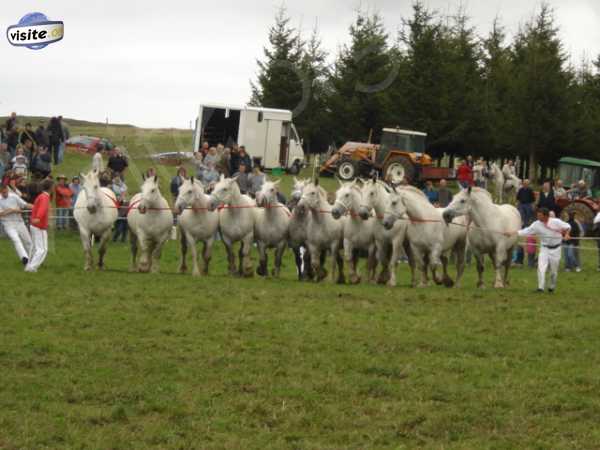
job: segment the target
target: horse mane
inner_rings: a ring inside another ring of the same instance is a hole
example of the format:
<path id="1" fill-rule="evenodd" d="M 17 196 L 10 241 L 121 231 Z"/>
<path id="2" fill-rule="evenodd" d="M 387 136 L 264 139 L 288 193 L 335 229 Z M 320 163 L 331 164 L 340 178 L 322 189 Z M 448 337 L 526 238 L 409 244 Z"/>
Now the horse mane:
<path id="1" fill-rule="evenodd" d="M 471 190 L 472 188 L 471 192 L 475 194 L 481 194 L 485 195 L 493 204 L 493 199 L 491 193 L 485 189 L 478 187 L 472 187 Z"/>

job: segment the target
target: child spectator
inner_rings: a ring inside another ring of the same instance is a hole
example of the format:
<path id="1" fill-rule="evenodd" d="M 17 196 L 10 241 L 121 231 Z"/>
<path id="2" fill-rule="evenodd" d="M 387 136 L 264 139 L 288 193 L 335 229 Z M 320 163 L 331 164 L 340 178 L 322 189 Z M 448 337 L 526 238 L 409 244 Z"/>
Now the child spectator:
<path id="1" fill-rule="evenodd" d="M 535 268 L 537 260 L 536 256 L 537 250 L 537 238 L 534 236 L 527 236 L 526 241 L 526 246 L 528 265 L 529 268 Z"/>
<path id="2" fill-rule="evenodd" d="M 32 164 L 32 171 L 35 176 L 39 178 L 45 178 L 49 176 L 51 172 L 51 156 L 46 147 L 40 147 L 34 156 Z"/>
<path id="3" fill-rule="evenodd" d="M 15 175 L 22 177 L 26 177 L 28 174 L 28 162 L 27 158 L 24 154 L 23 148 L 19 145 L 16 151 L 16 155 L 12 160 L 12 168 Z"/>
<path id="4" fill-rule="evenodd" d="M 47 236 L 50 196 L 53 186 L 53 182 L 49 179 L 45 179 L 42 183 L 41 187 L 43 192 L 38 195 L 33 205 L 31 216 L 31 222 L 30 229 L 33 246 L 30 259 L 25 269 L 26 272 L 36 272 L 46 258 L 48 249 Z"/>
<path id="5" fill-rule="evenodd" d="M 119 175 L 115 175 L 112 182 L 112 186 L 111 188 L 113 192 L 114 192 L 119 202 L 121 199 L 126 197 L 128 188 Z"/>
<path id="6" fill-rule="evenodd" d="M 127 237 L 128 229 L 127 215 L 129 210 L 129 203 L 125 195 L 119 200 L 118 217 L 115 226 L 113 236 L 113 243 L 120 239 L 124 243 Z"/>
<path id="7" fill-rule="evenodd" d="M 69 219 L 71 207 L 72 206 L 71 201 L 73 194 L 69 187 L 66 185 L 67 177 L 63 175 L 59 175 L 57 178 L 58 183 L 55 188 L 55 201 L 57 212 L 56 226 L 57 230 L 66 230 L 69 226 Z"/>
<path id="8" fill-rule="evenodd" d="M 81 190 L 80 177 L 76 176 L 72 178 L 72 182 L 68 185 L 72 193 L 71 204 L 71 208 L 74 208 L 76 202 L 79 194 Z"/>

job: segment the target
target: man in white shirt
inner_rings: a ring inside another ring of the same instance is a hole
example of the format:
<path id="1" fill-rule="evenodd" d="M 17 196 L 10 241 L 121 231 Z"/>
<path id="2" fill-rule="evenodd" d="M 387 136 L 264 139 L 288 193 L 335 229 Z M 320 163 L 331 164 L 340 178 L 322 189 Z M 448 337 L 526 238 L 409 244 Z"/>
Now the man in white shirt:
<path id="1" fill-rule="evenodd" d="M 13 243 L 16 251 L 21 261 L 25 266 L 28 262 L 30 257 L 32 246 L 32 241 L 28 230 L 23 221 L 21 214 L 24 208 L 29 208 L 33 207 L 20 198 L 20 197 L 9 190 L 8 186 L 2 185 L 0 188 L 0 221 L 7 235 Z"/>
<path id="2" fill-rule="evenodd" d="M 534 235 L 538 237 L 540 241 L 541 247 L 538 259 L 538 287 L 537 292 L 544 292 L 546 271 L 550 269 L 550 280 L 549 293 L 553 293 L 556 288 L 558 272 L 561 258 L 561 248 L 563 239 L 569 239 L 569 233 L 571 226 L 567 223 L 557 218 L 550 217 L 550 211 L 546 208 L 540 208 L 537 213 L 537 220 L 530 226 L 517 232 L 519 236 L 527 236 Z"/>

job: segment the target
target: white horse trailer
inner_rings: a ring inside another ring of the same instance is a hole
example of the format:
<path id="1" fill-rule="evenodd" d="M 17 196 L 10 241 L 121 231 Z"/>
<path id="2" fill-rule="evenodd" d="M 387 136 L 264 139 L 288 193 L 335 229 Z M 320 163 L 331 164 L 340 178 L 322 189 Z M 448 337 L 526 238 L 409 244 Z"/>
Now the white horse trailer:
<path id="1" fill-rule="evenodd" d="M 293 174 L 298 173 L 304 162 L 304 153 L 302 147 L 302 142 L 292 121 L 292 112 L 287 110 L 270 109 L 259 107 L 209 104 L 200 105 L 195 128 L 193 150 L 198 151 L 204 142 L 208 142 L 210 146 L 216 146 L 219 142 L 230 148 L 235 143 L 245 146 L 247 152 L 253 158 L 260 158 L 265 169 L 282 168 Z"/>

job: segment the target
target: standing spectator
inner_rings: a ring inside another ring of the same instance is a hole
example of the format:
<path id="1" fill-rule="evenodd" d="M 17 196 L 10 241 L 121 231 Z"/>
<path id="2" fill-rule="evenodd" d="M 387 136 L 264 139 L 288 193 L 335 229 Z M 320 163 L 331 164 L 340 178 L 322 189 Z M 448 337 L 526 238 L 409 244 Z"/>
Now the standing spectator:
<path id="1" fill-rule="evenodd" d="M 31 222 L 30 229 L 33 245 L 30 259 L 25 269 L 26 272 L 36 272 L 46 258 L 48 249 L 47 234 L 50 199 L 50 194 L 53 188 L 53 181 L 50 179 L 45 179 L 42 183 L 42 191 L 37 197 L 33 205 L 31 216 Z"/>
<path id="2" fill-rule="evenodd" d="M 575 199 L 582 199 L 591 198 L 592 196 L 591 190 L 588 188 L 586 183 L 584 180 L 580 180 L 577 184 L 575 194 L 574 193 Z"/>
<path id="3" fill-rule="evenodd" d="M 527 236 L 526 241 L 526 247 L 528 267 L 530 268 L 534 268 L 537 261 L 536 255 L 537 253 L 537 240 L 536 236 Z"/>
<path id="4" fill-rule="evenodd" d="M 124 179 L 125 173 L 128 166 L 128 162 L 126 157 L 122 154 L 121 150 L 117 147 L 111 150 L 110 155 L 107 166 L 114 174 Z"/>
<path id="5" fill-rule="evenodd" d="M 42 146 L 47 147 L 49 146 L 49 138 L 48 133 L 45 127 L 45 123 L 41 120 L 34 134 L 35 140 L 38 146 Z"/>
<path id="6" fill-rule="evenodd" d="M 209 150 L 209 143 L 206 141 L 204 141 L 199 151 L 201 153 L 203 158 L 205 157 Z"/>
<path id="7" fill-rule="evenodd" d="M 473 167 L 473 177 L 475 186 L 482 188 L 485 188 L 485 164 L 484 160 L 480 158 L 476 162 Z"/>
<path id="8" fill-rule="evenodd" d="M 16 112 L 12 112 L 9 118 L 7 119 L 6 124 L 6 128 L 7 130 L 11 129 L 17 125 L 17 116 Z"/>
<path id="9" fill-rule="evenodd" d="M 172 179 L 170 185 L 170 191 L 174 200 L 178 197 L 180 187 L 183 183 L 187 176 L 187 172 L 184 166 L 177 169 L 177 173 Z"/>
<path id="10" fill-rule="evenodd" d="M 225 147 L 220 156 L 216 169 L 218 172 L 228 177 L 230 176 L 229 167 L 230 169 L 230 162 L 231 150 L 229 147 Z"/>
<path id="11" fill-rule="evenodd" d="M 468 155 L 466 160 L 468 165 L 470 165 L 468 166 L 472 168 L 474 167 L 474 163 L 472 155 Z"/>
<path id="12" fill-rule="evenodd" d="M 567 196 L 567 190 L 564 188 L 562 180 L 558 179 L 560 180 L 557 180 L 555 185 L 554 192 L 555 199 L 566 198 Z"/>
<path id="13" fill-rule="evenodd" d="M 434 205 L 438 203 L 439 197 L 438 198 L 438 193 L 435 189 L 432 182 L 430 181 L 426 181 L 425 186 L 423 190 L 423 192 L 427 197 L 430 203 Z"/>
<path id="14" fill-rule="evenodd" d="M 511 177 L 516 176 L 516 168 L 513 160 L 509 160 L 503 165 L 502 170 L 502 172 L 506 180 L 510 179 Z"/>
<path id="15" fill-rule="evenodd" d="M 22 130 L 19 141 L 21 145 L 25 146 L 25 144 L 26 140 L 30 140 L 33 144 L 37 144 L 37 142 L 35 138 L 35 133 L 33 130 L 31 123 L 30 124 L 29 122 L 25 124 L 25 128 Z M 33 148 L 35 148 L 35 145 L 33 145 Z"/>
<path id="16" fill-rule="evenodd" d="M 219 178 L 219 174 L 215 167 L 214 167 L 213 163 L 209 162 L 205 167 L 201 174 L 200 180 L 204 186 L 207 192 L 212 191 L 213 186 L 218 182 Z"/>
<path id="17" fill-rule="evenodd" d="M 128 232 L 128 228 L 127 215 L 129 211 L 129 203 L 127 197 L 123 196 L 119 201 L 118 214 L 118 218 L 115 225 L 112 241 L 115 242 L 120 239 L 123 244 L 127 237 Z"/>
<path id="18" fill-rule="evenodd" d="M 518 191 L 516 197 L 518 203 L 517 208 L 521 216 L 522 222 L 524 226 L 528 226 L 532 222 L 534 217 L 534 213 L 535 195 L 533 191 L 530 186 L 530 181 L 527 179 L 525 179 L 521 187 Z"/>
<path id="19" fill-rule="evenodd" d="M 8 147 L 8 151 L 11 158 L 15 156 L 16 152 L 17 145 L 19 144 L 19 134 L 16 123 L 8 127 L 7 124 L 6 135 L 6 143 Z M 14 122 L 9 122 L 12 123 Z"/>
<path id="20" fill-rule="evenodd" d="M 104 172 L 103 171 L 102 149 L 102 147 L 98 146 L 95 150 L 92 161 L 92 170 L 97 172 L 98 173 Z"/>
<path id="21" fill-rule="evenodd" d="M 215 147 L 211 147 L 208 151 L 208 153 L 204 156 L 203 161 L 203 162 L 205 166 L 211 163 L 215 166 L 217 165 L 218 161 L 218 157 L 217 150 Z"/>
<path id="22" fill-rule="evenodd" d="M 240 158 L 238 145 L 234 143 L 231 150 L 230 154 L 229 163 L 229 172 L 230 174 L 234 174 L 238 172 L 239 168 Z"/>
<path id="23" fill-rule="evenodd" d="M 63 137 L 59 147 L 59 161 L 61 164 L 64 159 L 65 143 L 70 137 L 70 131 L 68 127 L 64 121 L 62 116 L 58 116 L 58 121 L 61 128 L 62 134 Z"/>
<path id="24" fill-rule="evenodd" d="M 32 171 L 35 176 L 39 178 L 45 178 L 49 176 L 51 172 L 51 157 L 46 147 L 40 146 L 34 156 L 32 164 Z"/>
<path id="25" fill-rule="evenodd" d="M 242 194 L 248 194 L 250 187 L 249 179 L 247 171 L 247 167 L 244 163 L 240 163 L 239 167 L 239 171 L 233 175 L 236 180 Z"/>
<path id="26" fill-rule="evenodd" d="M 252 166 L 252 160 L 250 156 L 247 152 L 245 146 L 243 146 L 243 145 L 239 147 L 239 162 L 240 164 L 244 163 L 248 172 L 251 170 Z"/>
<path id="27" fill-rule="evenodd" d="M 71 201 L 73 194 L 68 185 L 67 184 L 67 178 L 64 174 L 57 177 L 57 184 L 55 188 L 55 201 L 57 212 L 56 226 L 57 230 L 64 230 L 69 228 L 69 219 L 71 206 Z"/>
<path id="28" fill-rule="evenodd" d="M 4 143 L 0 143 L 0 180 L 3 178 L 4 174 L 8 167 L 8 158 L 7 145 Z"/>
<path id="29" fill-rule="evenodd" d="M 569 212 L 569 219 L 567 223 L 571 226 L 570 236 L 571 238 L 565 242 L 565 271 L 569 272 L 573 270 L 578 273 L 581 272 L 580 256 L 579 251 L 579 238 L 582 236 L 583 232 L 581 224 L 576 220 L 574 212 Z"/>
<path id="30" fill-rule="evenodd" d="M 69 185 L 69 189 L 70 189 L 72 193 L 71 202 L 71 209 L 75 208 L 75 204 L 81 191 L 81 187 L 80 180 L 79 176 L 73 176 L 72 181 Z"/>
<path id="31" fill-rule="evenodd" d="M 444 208 L 448 206 L 452 202 L 453 196 L 452 192 L 448 189 L 447 185 L 447 181 L 445 179 L 441 179 L 439 183 L 438 196 L 438 202 L 440 207 Z"/>
<path id="32" fill-rule="evenodd" d="M 31 237 L 25 225 L 21 214 L 23 209 L 33 207 L 31 205 L 9 190 L 8 186 L 4 184 L 0 186 L 0 222 L 6 234 L 12 242 L 19 258 L 24 266 L 28 263 L 32 246 Z"/>
<path id="33" fill-rule="evenodd" d="M 193 164 L 196 170 L 196 175 L 195 173 L 196 178 L 201 180 L 202 178 L 203 171 L 205 170 L 205 165 L 204 167 L 202 153 L 197 151 L 194 155 L 194 159 L 192 160 L 192 164 Z"/>
<path id="34" fill-rule="evenodd" d="M 471 168 L 465 159 L 462 163 L 457 170 L 457 179 L 460 186 L 464 189 L 468 188 L 468 187 L 473 185 L 473 173 Z"/>
<path id="35" fill-rule="evenodd" d="M 550 182 L 543 182 L 542 190 L 539 194 L 537 206 L 538 209 L 545 208 L 556 213 L 557 211 L 557 207 L 553 191 Z"/>
<path id="36" fill-rule="evenodd" d="M 63 141 L 64 141 L 62 127 L 57 117 L 52 117 L 49 124 L 47 129 L 49 137 L 50 153 L 52 156 L 54 164 L 56 165 L 60 163 L 60 147 Z"/>
<path id="37" fill-rule="evenodd" d="M 113 177 L 111 189 L 114 193 L 118 201 L 120 202 L 122 198 L 126 198 L 127 196 L 127 190 L 128 190 L 127 186 L 122 179 L 122 178 L 117 175 Z"/>
<path id="38" fill-rule="evenodd" d="M 251 173 L 248 178 L 249 184 L 249 193 L 254 199 L 258 191 L 259 193 L 266 179 L 265 174 L 261 170 L 260 164 L 255 163 Z"/>
<path id="39" fill-rule="evenodd" d="M 537 292 L 544 292 L 546 271 L 550 270 L 550 279 L 549 292 L 553 293 L 556 288 L 558 272 L 561 256 L 561 245 L 564 237 L 569 238 L 570 225 L 557 218 L 550 218 L 550 211 L 545 208 L 540 208 L 537 213 L 538 220 L 528 227 L 517 232 L 519 236 L 539 236 L 541 243 L 541 248 L 538 260 L 538 287 Z"/>
<path id="40" fill-rule="evenodd" d="M 30 168 L 31 166 L 35 152 L 35 149 L 38 147 L 33 145 L 35 144 L 28 138 L 26 138 L 22 147 L 24 152 L 23 153 L 27 159 L 27 163 Z"/>

